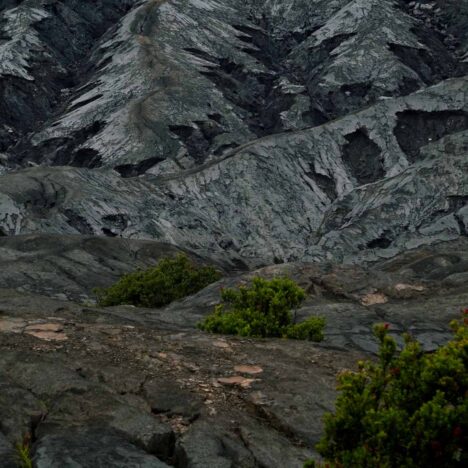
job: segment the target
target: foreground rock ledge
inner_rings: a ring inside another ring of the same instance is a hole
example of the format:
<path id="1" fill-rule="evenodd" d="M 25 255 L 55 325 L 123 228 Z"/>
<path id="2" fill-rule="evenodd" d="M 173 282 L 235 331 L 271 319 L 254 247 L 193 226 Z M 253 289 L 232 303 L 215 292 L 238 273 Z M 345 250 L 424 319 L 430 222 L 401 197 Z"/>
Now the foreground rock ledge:
<path id="1" fill-rule="evenodd" d="M 127 310 L 128 318 L 56 300 L 0 291 L 4 312 L 0 317 L 0 410 L 5 450 L 32 430 L 36 466 L 42 468 L 70 466 L 71 460 L 81 466 L 144 467 L 181 466 L 282 466 L 299 467 L 312 453 L 311 447 L 320 435 L 320 417 L 325 409 L 331 409 L 334 400 L 333 387 L 336 373 L 356 361 L 358 353 L 323 349 L 310 343 L 279 340 L 248 340 L 210 336 L 195 331 L 163 330 L 153 325 L 134 323 L 139 310 Z M 19 303 L 30 306 L 19 311 Z"/>
<path id="2" fill-rule="evenodd" d="M 0 289 L 0 459 L 6 468 L 13 454 L 13 447 L 28 431 L 32 436 L 35 467 L 60 468 L 76 463 L 84 467 L 168 467 L 299 467 L 311 456 L 322 431 L 321 416 L 334 407 L 336 373 L 354 367 L 357 360 L 370 355 L 377 349 L 370 330 L 375 322 L 389 322 L 392 331 L 410 330 L 429 350 L 449 340 L 448 324 L 468 302 L 468 242 L 464 239 L 416 250 L 368 267 L 302 263 L 270 266 L 252 273 L 234 273 L 193 296 L 157 311 L 126 306 L 103 309 L 49 296 L 57 294 L 33 279 L 44 275 L 57 253 L 70 246 L 65 258 L 69 266 L 84 259 L 71 254 L 78 238 L 33 236 L 22 253 L 5 240 L 0 256 L 34 255 L 37 259 L 29 279 L 18 267 L 22 262 L 4 262 L 4 277 L 17 281 L 34 284 L 36 294 L 15 289 Z M 319 314 L 327 317 L 326 340 L 319 344 L 276 339 L 258 340 L 210 335 L 195 330 L 195 325 L 219 299 L 219 288 L 247 281 L 254 275 L 292 277 L 308 291 L 308 299 L 297 314 L 300 319 Z M 141 257 L 135 254 L 130 261 L 119 239 L 87 240 L 87 257 L 96 275 L 107 273 L 110 259 L 120 247 L 120 257 L 114 259 L 117 271 L 127 259 L 126 270 L 140 265 Z M 70 281 L 72 295 L 92 297 L 80 269 Z M 153 252 L 153 262 L 160 254 L 160 246 L 134 241 L 131 251 Z M 34 248 L 45 254 L 41 260 Z"/>

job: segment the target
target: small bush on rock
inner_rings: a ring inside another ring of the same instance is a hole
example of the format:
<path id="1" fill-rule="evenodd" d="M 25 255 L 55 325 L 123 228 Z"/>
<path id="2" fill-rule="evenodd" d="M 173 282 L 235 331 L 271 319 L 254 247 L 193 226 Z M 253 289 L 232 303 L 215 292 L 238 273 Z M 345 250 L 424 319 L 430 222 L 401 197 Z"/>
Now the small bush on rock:
<path id="1" fill-rule="evenodd" d="M 288 326 L 285 331 L 284 336 L 290 339 L 305 340 L 320 342 L 324 339 L 323 330 L 325 326 L 325 319 L 322 317 L 310 317 L 304 321 L 299 323 Z"/>
<path id="2" fill-rule="evenodd" d="M 398 353 L 395 340 L 388 335 L 387 325 L 376 326 L 375 333 L 380 343 L 378 362 L 361 362 L 358 372 L 345 372 L 339 378 L 339 388 L 341 392 L 336 403 L 336 413 L 325 416 L 325 434 L 316 449 L 326 459 L 328 467 L 361 467 L 410 468 L 423 467 L 454 468 L 468 465 L 468 311 L 465 311 L 465 319 L 451 323 L 455 334 L 452 341 L 430 354 L 424 353 L 419 343 L 405 335 L 405 347 Z"/>
<path id="3" fill-rule="evenodd" d="M 211 266 L 197 267 L 185 254 L 180 254 L 172 258 L 161 259 L 156 266 L 143 271 L 138 271 L 125 275 L 115 284 L 109 288 L 96 290 L 99 306 L 133 305 L 141 307 L 161 307 L 174 301 L 195 293 L 221 278 L 221 274 Z"/>
<path id="4" fill-rule="evenodd" d="M 266 280 L 258 277 L 253 279 L 252 283 L 249 287 L 243 285 L 236 289 L 224 289 L 221 294 L 223 303 L 217 306 L 212 314 L 206 317 L 204 321 L 199 324 L 199 328 L 209 332 L 254 337 L 288 337 L 296 339 L 308 339 L 319 341 L 323 338 L 322 330 L 324 325 L 323 318 L 312 318 L 300 324 L 293 324 L 292 310 L 297 308 L 305 298 L 305 292 L 292 280 L 285 278 L 278 278 L 271 280 Z"/>

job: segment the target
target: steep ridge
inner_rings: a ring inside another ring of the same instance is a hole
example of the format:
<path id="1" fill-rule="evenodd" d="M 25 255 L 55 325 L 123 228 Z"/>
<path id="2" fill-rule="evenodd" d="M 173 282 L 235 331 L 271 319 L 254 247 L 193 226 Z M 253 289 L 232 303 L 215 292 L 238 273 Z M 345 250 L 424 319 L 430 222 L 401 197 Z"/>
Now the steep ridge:
<path id="1" fill-rule="evenodd" d="M 316 125 L 372 104 L 379 96 L 398 96 L 461 73 L 464 67 L 433 31 L 401 11 L 393 0 L 313 1 L 296 0 L 287 4 L 281 1 L 220 2 L 173 0 L 138 3 L 118 26 L 94 44 L 87 66 L 88 74 L 79 73 L 80 83 L 70 87 L 62 107 L 40 131 L 24 139 L 11 152 L 11 162 L 94 167 L 99 166 L 114 167 L 124 176 L 136 176 L 151 169 L 153 173 L 171 172 L 197 165 L 255 137 Z M 49 20 L 40 17 L 34 19 L 35 28 L 41 30 Z M 67 2 L 51 2 L 59 8 L 70 8 Z M 44 37 L 44 51 L 51 39 Z"/>
<path id="2" fill-rule="evenodd" d="M 125 3 L 120 10 L 111 2 L 103 2 L 93 23 L 84 22 L 86 8 L 75 2 L 40 2 L 3 5 L 3 31 L 14 20 L 23 25 L 3 46 L 4 55 L 20 41 L 30 40 L 65 77 L 74 77 L 66 92 L 34 126 L 42 128 L 19 139 L 9 147 L 2 185 L 1 231 L 6 235 L 40 232 L 131 237 L 155 239 L 198 251 L 204 255 L 225 255 L 235 261 L 249 261 L 252 265 L 331 256 L 342 260 L 342 248 L 350 259 L 368 249 L 370 257 L 394 254 L 414 243 L 444 240 L 465 233 L 462 201 L 454 204 L 446 200 L 466 198 L 462 165 L 467 129 L 467 78 L 444 79 L 462 74 L 465 66 L 459 51 L 427 17 L 418 20 L 418 11 L 408 4 L 391 1 L 283 1 L 219 2 L 175 0 Z M 342 235 L 330 244 L 348 221 L 347 205 L 355 202 L 360 224 L 367 206 L 361 194 L 373 196 L 377 186 L 391 202 L 399 199 L 411 220 L 425 199 L 430 207 L 425 230 L 392 215 L 393 203 L 380 211 L 372 229 L 362 227 L 351 250 Z M 17 79 L 36 87 L 59 75 L 36 78 L 41 61 L 25 47 L 22 62 L 5 61 L 3 81 Z M 440 204 L 432 211 L 431 184 L 419 183 L 422 166 L 445 164 L 453 162 L 452 168 L 438 173 L 433 185 L 450 187 L 451 193 L 441 192 Z M 434 156 L 437 150 L 423 148 L 451 136 L 442 160 Z M 72 25 L 62 34 L 72 42 L 70 51 L 53 35 L 65 29 L 66 20 Z M 453 213 L 451 228 L 437 230 L 438 220 Z M 395 180 L 409 180 L 415 188 L 409 195 Z M 405 231 L 409 239 L 394 249 L 396 238 Z M 42 98 L 53 94 L 60 80 L 46 94 L 34 92 Z M 38 169 L 20 170 L 19 165 L 41 165 Z M 75 27 L 83 33 L 70 36 Z M 119 15 L 133 7 L 119 22 Z"/>
<path id="3" fill-rule="evenodd" d="M 440 219 L 456 215 L 464 207 L 449 201 L 466 197 L 466 163 L 468 119 L 467 80 L 463 78 L 447 81 L 414 95 L 381 102 L 365 110 L 315 128 L 269 136 L 245 145 L 224 158 L 187 171 L 161 177 L 120 178 L 117 173 L 104 169 L 36 168 L 4 175 L 1 179 L 3 217 L 0 224 L 5 234 L 41 232 L 119 235 L 123 237 L 151 238 L 196 250 L 206 255 L 223 254 L 233 259 L 243 258 L 254 265 L 328 256 L 341 260 L 343 248 L 350 260 L 363 249 L 377 256 L 395 254 L 413 243 L 446 240 L 462 234 L 458 222 L 446 230 L 437 228 Z M 395 226 L 391 241 L 404 231 L 407 239 L 394 251 L 374 242 L 389 225 Z M 348 209 L 361 231 L 352 230 L 353 248 L 343 236 L 349 221 Z M 380 198 L 385 205 L 379 207 L 366 227 L 365 215 L 369 206 L 366 196 L 374 203 Z M 362 166 L 367 170 L 373 164 L 379 165 L 362 187 Z M 419 125 L 419 140 L 413 140 L 409 151 L 406 143 L 414 127 Z M 336 232 L 341 233 L 331 249 L 328 239 L 336 236 Z M 418 219 L 430 230 L 419 230 Z M 409 118 L 416 122 L 405 130 Z"/>
<path id="4" fill-rule="evenodd" d="M 0 2 L 0 104 L 2 111 L 0 126 L 0 152 L 4 152 L 16 144 L 24 134 L 38 130 L 52 116 L 61 111 L 72 89 L 78 88 L 95 71 L 96 65 L 88 61 L 89 56 L 100 37 L 110 30 L 135 2 L 134 0 L 105 0 L 101 2 L 69 0 L 59 2 L 47 1 L 23 0 L 23 1 Z"/>

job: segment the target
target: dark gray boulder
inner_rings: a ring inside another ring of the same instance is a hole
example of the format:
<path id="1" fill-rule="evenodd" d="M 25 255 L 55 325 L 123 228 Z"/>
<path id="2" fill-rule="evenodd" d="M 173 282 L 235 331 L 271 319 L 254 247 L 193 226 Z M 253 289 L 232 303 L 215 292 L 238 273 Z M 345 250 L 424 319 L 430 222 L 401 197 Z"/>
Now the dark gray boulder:
<path id="1" fill-rule="evenodd" d="M 89 431 L 74 431 L 57 435 L 46 436 L 39 442 L 39 446 L 34 457 L 34 463 L 37 468 L 79 468 L 103 468 L 107 467 L 132 468 L 161 468 L 169 466 L 130 444 L 116 434 L 108 433 L 100 427 Z"/>
<path id="2" fill-rule="evenodd" d="M 0 458 L 2 465 L 2 467 L 7 468 L 16 468 L 17 466 L 16 453 L 15 453 L 13 445 L 8 442 L 8 441 L 2 433 L 0 433 Z"/>

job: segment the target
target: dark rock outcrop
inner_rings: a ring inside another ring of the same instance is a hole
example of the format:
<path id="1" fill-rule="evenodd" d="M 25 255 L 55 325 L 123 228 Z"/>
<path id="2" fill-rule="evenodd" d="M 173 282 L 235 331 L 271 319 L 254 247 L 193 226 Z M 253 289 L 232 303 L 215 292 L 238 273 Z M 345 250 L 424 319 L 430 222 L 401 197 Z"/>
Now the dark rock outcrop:
<path id="1" fill-rule="evenodd" d="M 163 257 L 171 256 L 184 251 L 171 245 L 141 240 L 131 240 L 119 238 L 80 236 L 31 235 L 0 238 L 0 261 L 2 265 L 0 272 L 0 281 L 3 288 L 9 288 L 31 293 L 46 294 L 50 297 L 80 301 L 88 301 L 93 298 L 92 290 L 97 287 L 108 287 L 124 274 L 139 269 L 144 269 L 154 265 Z M 246 270 L 246 265 L 227 263 L 221 258 L 214 265 L 221 271 Z M 206 263 L 207 259 L 201 258 L 189 252 L 185 252 L 197 263 Z"/>

